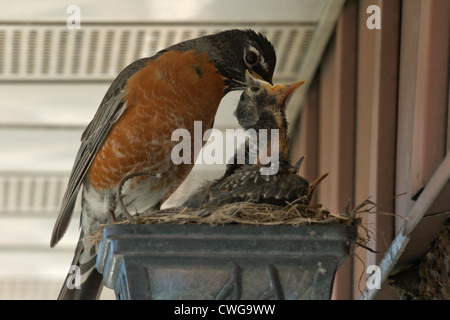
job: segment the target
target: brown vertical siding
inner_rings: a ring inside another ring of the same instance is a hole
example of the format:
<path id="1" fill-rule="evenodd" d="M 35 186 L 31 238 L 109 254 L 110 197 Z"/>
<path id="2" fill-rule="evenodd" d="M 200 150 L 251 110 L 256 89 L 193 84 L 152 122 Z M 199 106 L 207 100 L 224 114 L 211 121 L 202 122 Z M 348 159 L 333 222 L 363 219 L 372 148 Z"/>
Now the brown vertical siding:
<path id="1" fill-rule="evenodd" d="M 358 298 L 365 285 L 365 269 L 368 265 L 379 264 L 403 224 L 416 226 L 414 218 L 407 222 L 403 217 L 410 215 L 416 198 L 442 163 L 446 154 L 450 151 L 450 98 L 449 94 L 450 32 L 450 1 L 446 0 L 349 0 L 345 6 L 304 104 L 296 130 L 297 137 L 293 137 L 292 161 L 304 154 L 309 155 L 300 174 L 312 179 L 324 172 L 331 173 L 318 190 L 317 201 L 333 211 L 340 212 L 350 198 L 354 205 L 369 197 L 379 205 L 377 209 L 384 212 L 395 213 L 396 217 L 377 214 L 366 215 L 364 221 L 373 231 L 373 239 L 368 245 L 379 253 L 373 253 L 362 250 L 356 252 L 363 261 L 364 265 L 357 259 L 349 259 L 336 276 L 333 299 Z M 431 217 L 419 224 L 411 235 L 411 240 L 400 262 L 410 262 L 420 258 L 433 236 L 445 219 L 445 215 Z M 437 190 L 427 214 L 450 212 L 450 182 L 441 190 Z M 381 8 L 382 26 L 380 30 L 369 30 L 366 26 L 368 15 L 365 11 L 369 5 L 377 5 Z M 384 286 L 376 298 L 390 299 L 397 298 L 396 292 Z M 433 191 L 427 190 L 429 196 Z"/>
<path id="2" fill-rule="evenodd" d="M 318 201 L 334 212 L 341 212 L 349 200 L 353 198 L 354 164 L 354 140 L 355 106 L 355 81 L 356 63 L 357 1 L 348 1 L 337 24 L 335 36 L 331 43 L 325 56 L 320 70 L 319 89 L 320 108 L 319 113 L 320 128 L 319 133 L 319 164 L 318 169 L 319 173 L 329 172 L 329 177 L 322 183 L 318 197 Z M 334 299 L 349 299 L 352 293 L 351 280 L 351 261 L 347 261 L 338 273 L 335 281 L 344 283 L 344 285 L 336 285 L 333 294 Z"/>
<path id="3" fill-rule="evenodd" d="M 406 131 L 410 132 L 409 142 L 412 156 L 405 159 L 403 155 L 399 152 L 397 157 L 407 164 L 410 172 L 401 172 L 408 175 L 403 177 L 409 184 L 397 178 L 408 195 L 397 200 L 397 214 L 403 216 L 411 213 L 405 204 L 412 196 L 418 197 L 421 190 L 426 186 L 447 154 L 448 134 L 448 117 L 449 73 L 450 53 L 449 49 L 450 25 L 450 1 L 442 0 L 435 1 L 414 1 L 414 13 L 417 20 L 409 22 L 401 32 L 409 32 L 407 27 L 414 23 L 419 25 L 419 31 L 415 34 L 417 45 L 413 47 L 408 46 L 408 43 L 402 44 L 402 57 L 408 57 L 414 48 L 414 58 L 409 65 L 403 65 L 400 69 L 416 68 L 416 78 L 400 80 L 408 82 L 413 91 L 406 90 L 401 93 L 401 98 L 408 94 L 412 95 L 411 102 L 403 107 L 408 114 L 409 120 L 406 128 L 399 126 L 399 135 Z M 440 228 L 446 216 L 434 215 L 440 213 L 450 212 L 450 183 L 441 190 L 431 190 L 430 194 L 436 198 L 426 213 L 414 211 L 417 215 L 409 216 L 407 221 L 397 220 L 397 228 L 406 223 L 405 231 L 412 233 L 410 246 L 406 250 L 399 262 L 399 266 L 408 264 L 420 258 L 426 248 Z M 419 223 L 417 223 L 423 214 L 432 216 Z M 404 2 L 404 8 L 411 10 L 409 2 Z M 401 119 L 399 114 L 399 124 Z"/>
<path id="4" fill-rule="evenodd" d="M 399 81 L 398 120 L 397 145 L 396 186 L 396 193 L 401 194 L 406 193 L 406 195 L 396 198 L 396 214 L 400 216 L 404 217 L 414 204 L 411 196 L 414 192 L 411 188 L 411 162 L 413 155 L 413 140 L 414 112 L 413 108 L 415 101 L 415 90 L 416 92 L 415 80 L 417 76 L 418 40 L 421 2 L 416 0 L 402 2 L 402 9 L 401 44 L 400 58 Z M 401 225 L 405 220 L 400 217 L 396 217 L 396 233 L 398 232 Z"/>
<path id="5" fill-rule="evenodd" d="M 423 187 L 431 177 L 446 154 L 446 143 L 447 93 L 448 87 L 443 85 L 448 81 L 448 61 L 449 53 L 448 49 L 449 39 L 448 34 L 449 22 L 449 0 L 434 0 L 432 1 L 421 1 L 420 26 L 418 43 L 419 49 L 417 63 L 417 72 L 414 111 L 414 128 L 413 143 L 414 153 L 421 156 L 412 158 L 412 184 L 417 189 Z"/>
<path id="6" fill-rule="evenodd" d="M 448 118 L 447 123 L 447 153 L 449 153 L 450 151 L 450 72 L 449 75 L 449 86 L 448 93 L 449 93 L 448 97 L 448 101 L 447 118 Z M 450 62 L 449 60 L 449 64 L 450 66 Z M 450 16 L 450 13 L 449 14 Z M 450 32 L 449 33 L 450 35 Z"/>
<path id="7" fill-rule="evenodd" d="M 411 198 L 416 195 L 426 184 L 446 154 L 446 140 L 448 104 L 449 25 L 449 8 L 450 2 L 445 0 L 436 1 L 403 1 L 403 14 L 400 75 L 398 138 L 399 147 L 397 154 L 397 193 L 407 192 L 406 196 L 397 198 L 396 211 L 398 215 L 405 216 L 415 202 Z M 396 224 L 397 230 L 402 224 L 404 219 L 397 219 Z"/>
<path id="8" fill-rule="evenodd" d="M 319 96 L 321 103 L 319 114 L 320 127 L 319 134 L 319 173 L 326 172 L 330 173 L 329 177 L 322 183 L 319 202 L 326 203 L 329 208 L 334 211 L 341 211 L 353 194 L 354 137 L 355 99 L 356 43 L 356 2 L 350 0 L 345 7 L 341 17 L 338 22 L 335 38 L 330 45 L 329 50 L 324 59 L 321 70 Z"/>
<path id="9" fill-rule="evenodd" d="M 371 200 L 378 204 L 377 212 L 394 213 L 395 189 L 395 169 L 398 77 L 400 14 L 400 1 L 380 1 L 361 1 L 359 13 L 358 66 L 356 137 L 355 196 L 356 203 L 362 203 L 369 195 Z M 394 237 L 394 216 L 375 214 L 371 214 L 363 217 L 363 223 L 371 227 L 374 231 L 373 238 L 368 245 L 378 253 L 374 254 L 363 250 L 356 251 L 360 258 L 365 258 L 366 265 L 375 265 L 379 263 Z M 381 8 L 382 26 L 380 30 L 371 30 L 367 28 L 366 23 L 367 19 L 366 8 L 373 3 Z M 361 273 L 366 271 L 359 260 L 355 260 L 355 281 L 359 280 Z M 361 291 L 365 287 L 365 281 L 356 283 Z M 355 290 L 355 297 L 359 296 L 359 290 Z"/>
<path id="10" fill-rule="evenodd" d="M 306 158 L 303 162 L 299 172 L 300 175 L 306 178 L 310 181 L 314 181 L 320 174 L 318 171 L 318 133 L 320 124 L 318 120 L 319 110 L 318 82 L 316 76 L 309 89 L 308 97 L 307 95 L 300 118 L 295 141 L 292 141 L 291 156 L 292 156 L 291 160 L 294 164 L 301 156 L 306 155 Z M 317 193 L 321 192 L 319 187 L 319 189 Z"/>
<path id="11" fill-rule="evenodd" d="M 448 97 L 448 101 L 447 118 L 448 118 L 447 123 L 447 153 L 449 153 L 450 151 L 450 71 L 449 74 L 449 82 Z M 449 60 L 449 64 L 450 66 L 450 62 Z M 450 13 L 449 14 L 450 16 Z M 450 35 L 450 32 L 449 33 Z"/>

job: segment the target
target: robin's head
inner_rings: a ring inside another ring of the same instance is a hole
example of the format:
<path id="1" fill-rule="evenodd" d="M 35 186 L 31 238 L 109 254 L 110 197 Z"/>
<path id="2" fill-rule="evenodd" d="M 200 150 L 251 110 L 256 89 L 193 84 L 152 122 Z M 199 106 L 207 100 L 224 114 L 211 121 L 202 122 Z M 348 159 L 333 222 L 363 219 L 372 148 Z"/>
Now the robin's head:
<path id="1" fill-rule="evenodd" d="M 219 60 L 218 69 L 222 68 L 230 81 L 229 85 L 231 89 L 243 89 L 248 85 L 247 81 L 246 72 L 248 70 L 257 77 L 271 84 L 276 63 L 276 53 L 270 41 L 264 36 L 251 30 L 230 30 L 217 34 L 218 39 L 222 38 L 225 45 L 221 50 L 221 55 L 219 55 Z"/>
<path id="2" fill-rule="evenodd" d="M 266 37 L 252 30 L 242 30 L 234 29 L 224 31 L 219 33 L 205 36 L 180 43 L 166 49 L 170 49 L 189 50 L 193 49 L 200 52 L 207 52 L 219 71 L 226 79 L 226 83 L 227 87 L 226 92 L 244 89 L 247 85 L 245 73 L 248 70 L 271 84 L 276 62 L 276 54 L 272 45 Z"/>

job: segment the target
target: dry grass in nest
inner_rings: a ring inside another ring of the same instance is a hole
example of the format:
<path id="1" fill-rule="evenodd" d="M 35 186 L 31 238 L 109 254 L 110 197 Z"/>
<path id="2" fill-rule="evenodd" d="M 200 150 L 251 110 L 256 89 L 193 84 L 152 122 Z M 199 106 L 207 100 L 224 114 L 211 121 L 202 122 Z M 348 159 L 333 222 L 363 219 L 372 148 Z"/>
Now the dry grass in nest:
<path id="1" fill-rule="evenodd" d="M 289 204 L 284 207 L 267 204 L 258 204 L 247 202 L 240 202 L 219 206 L 202 207 L 198 209 L 188 208 L 177 208 L 145 213 L 135 218 L 135 223 L 152 224 L 162 223 L 167 224 L 187 224 L 191 223 L 196 224 L 222 225 L 227 224 L 268 225 L 291 225 L 296 226 L 314 224 L 323 224 L 344 223 L 348 218 L 334 215 L 327 211 L 320 208 L 322 206 L 307 206 L 299 204 Z"/>
<path id="2" fill-rule="evenodd" d="M 262 225 L 266 226 L 271 225 L 289 225 L 293 226 L 316 225 L 352 225 L 357 227 L 361 227 L 361 221 L 360 214 L 368 211 L 372 208 L 365 208 L 375 204 L 368 199 L 353 209 L 350 208 L 350 201 L 342 214 L 335 214 L 326 209 L 322 209 L 322 205 L 307 205 L 296 203 L 289 203 L 285 206 L 280 206 L 268 204 L 259 204 L 248 202 L 241 202 L 217 206 L 207 206 L 199 208 L 170 208 L 162 210 L 146 212 L 138 215 L 134 215 L 131 221 L 126 218 L 116 222 L 115 224 L 203 224 L 215 226 L 229 224 Z M 367 228 L 362 227 L 357 237 L 355 244 L 366 248 L 365 245 L 369 240 L 369 233 Z M 103 229 L 107 226 L 112 224 L 101 225 L 99 232 L 92 236 L 90 243 L 93 244 L 100 242 L 102 237 Z"/>

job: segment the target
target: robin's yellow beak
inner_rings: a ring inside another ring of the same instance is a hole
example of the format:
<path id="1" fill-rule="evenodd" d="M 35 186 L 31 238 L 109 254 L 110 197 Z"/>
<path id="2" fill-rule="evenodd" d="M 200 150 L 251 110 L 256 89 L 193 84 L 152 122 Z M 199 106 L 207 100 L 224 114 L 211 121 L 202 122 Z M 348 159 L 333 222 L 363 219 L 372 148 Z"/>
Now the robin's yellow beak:
<path id="1" fill-rule="evenodd" d="M 247 70 L 246 69 L 246 73 L 248 73 L 253 79 L 257 79 L 260 80 L 265 81 L 260 75 L 253 71 Z"/>

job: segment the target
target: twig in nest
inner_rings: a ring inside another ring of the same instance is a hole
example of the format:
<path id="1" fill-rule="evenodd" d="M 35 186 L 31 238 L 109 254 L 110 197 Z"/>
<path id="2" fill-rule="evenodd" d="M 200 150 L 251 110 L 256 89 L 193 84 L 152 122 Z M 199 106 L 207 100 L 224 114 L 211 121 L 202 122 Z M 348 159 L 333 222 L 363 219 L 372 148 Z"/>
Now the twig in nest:
<path id="1" fill-rule="evenodd" d="M 154 176 L 160 179 L 160 175 L 161 174 L 148 171 L 141 171 L 139 172 L 134 172 L 126 175 L 121 181 L 118 188 L 118 196 L 117 198 L 118 204 L 124 215 L 131 223 L 136 223 L 135 219 L 129 212 L 126 208 L 123 202 L 123 198 L 122 189 L 126 181 L 135 177 L 142 176 Z"/>
<path id="2" fill-rule="evenodd" d="M 360 242 L 355 242 L 355 245 L 359 246 L 373 253 L 378 253 L 380 252 L 376 251 L 365 245 Z"/>
<path id="3" fill-rule="evenodd" d="M 359 213 L 367 212 L 372 209 L 376 207 L 377 205 L 368 198 L 354 208 L 350 214 L 351 217 L 355 216 Z M 368 205 L 372 205 L 372 207 L 368 209 L 362 210 L 360 209 Z"/>

